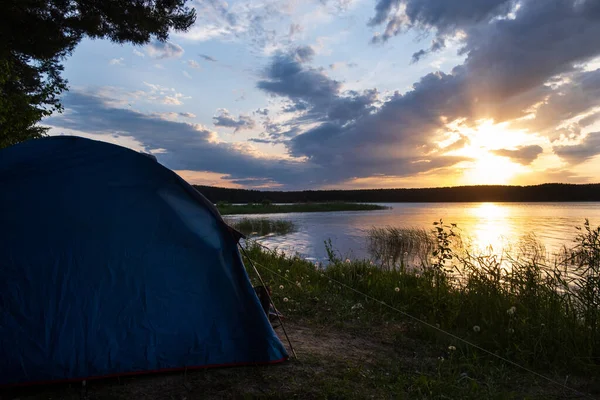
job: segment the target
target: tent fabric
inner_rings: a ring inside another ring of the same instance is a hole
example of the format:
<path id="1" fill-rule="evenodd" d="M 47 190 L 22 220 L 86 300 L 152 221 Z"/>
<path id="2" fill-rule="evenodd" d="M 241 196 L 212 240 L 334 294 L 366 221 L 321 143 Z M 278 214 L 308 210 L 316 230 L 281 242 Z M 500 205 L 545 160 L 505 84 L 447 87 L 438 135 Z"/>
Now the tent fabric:
<path id="1" fill-rule="evenodd" d="M 82 138 L 62 136 L 32 140 L 0 151 L 0 386 L 66 380 L 80 380 L 104 376 L 212 366 L 277 362 L 287 359 L 287 353 L 261 308 L 239 254 L 235 232 L 230 231 L 213 205 L 172 171 L 145 155 L 117 145 Z"/>

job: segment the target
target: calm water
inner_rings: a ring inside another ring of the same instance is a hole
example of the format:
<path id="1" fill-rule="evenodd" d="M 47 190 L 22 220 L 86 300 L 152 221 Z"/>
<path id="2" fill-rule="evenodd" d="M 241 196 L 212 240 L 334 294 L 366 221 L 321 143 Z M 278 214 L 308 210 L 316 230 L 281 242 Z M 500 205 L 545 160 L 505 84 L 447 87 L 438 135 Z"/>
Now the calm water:
<path id="1" fill-rule="evenodd" d="M 309 213 L 267 214 L 259 217 L 291 220 L 298 226 L 298 231 L 284 236 L 259 238 L 259 241 L 271 248 L 278 248 L 288 252 L 297 252 L 310 259 L 319 260 L 326 260 L 324 241 L 330 238 L 334 247 L 345 258 L 369 258 L 367 247 L 367 232 L 369 228 L 386 226 L 403 227 L 432 228 L 433 222 L 443 217 L 444 223 L 457 223 L 463 236 L 467 236 L 475 247 L 484 248 L 490 245 L 497 251 L 508 244 L 517 242 L 523 235 L 533 232 L 550 253 L 559 250 L 563 244 L 570 245 L 577 232 L 575 226 L 582 226 L 586 217 L 594 227 L 600 225 L 600 202 L 587 202 L 585 203 L 399 203 L 381 204 L 392 208 L 388 210 L 376 211 Z"/>

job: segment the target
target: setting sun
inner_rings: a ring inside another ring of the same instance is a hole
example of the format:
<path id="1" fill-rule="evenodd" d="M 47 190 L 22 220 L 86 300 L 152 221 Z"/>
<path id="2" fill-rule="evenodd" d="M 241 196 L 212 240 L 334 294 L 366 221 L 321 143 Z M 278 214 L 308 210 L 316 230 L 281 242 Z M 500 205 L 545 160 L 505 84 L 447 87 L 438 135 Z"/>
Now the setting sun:
<path id="1" fill-rule="evenodd" d="M 466 161 L 457 165 L 457 169 L 462 171 L 464 184 L 509 184 L 517 175 L 526 171 L 524 167 L 509 157 L 493 153 L 502 151 L 509 152 L 513 149 L 531 143 L 531 137 L 523 131 L 510 129 L 507 124 L 495 124 L 493 120 L 482 120 L 474 127 L 469 127 L 462 121 L 451 122 L 447 126 L 451 131 L 450 138 L 442 143 L 443 148 L 449 147 L 459 139 L 464 140 L 464 147 L 450 150 L 445 154 L 472 158 L 472 161 Z"/>

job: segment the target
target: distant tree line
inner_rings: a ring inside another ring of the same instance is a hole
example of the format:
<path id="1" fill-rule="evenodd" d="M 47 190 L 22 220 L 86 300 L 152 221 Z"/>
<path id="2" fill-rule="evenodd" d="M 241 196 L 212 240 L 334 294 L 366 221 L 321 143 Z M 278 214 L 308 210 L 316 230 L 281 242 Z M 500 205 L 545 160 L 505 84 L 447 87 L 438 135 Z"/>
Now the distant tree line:
<path id="1" fill-rule="evenodd" d="M 266 191 L 222 188 L 207 186 L 194 186 L 212 202 L 245 203 L 258 203 L 266 201 L 277 203 L 315 202 L 331 202 L 335 201 L 352 202 L 489 202 L 534 202 L 555 201 L 559 202 L 578 201 L 600 201 L 600 184 L 544 184 L 532 186 L 470 186 L 412 189 L 380 189 L 358 190 L 318 190 L 296 191 Z"/>

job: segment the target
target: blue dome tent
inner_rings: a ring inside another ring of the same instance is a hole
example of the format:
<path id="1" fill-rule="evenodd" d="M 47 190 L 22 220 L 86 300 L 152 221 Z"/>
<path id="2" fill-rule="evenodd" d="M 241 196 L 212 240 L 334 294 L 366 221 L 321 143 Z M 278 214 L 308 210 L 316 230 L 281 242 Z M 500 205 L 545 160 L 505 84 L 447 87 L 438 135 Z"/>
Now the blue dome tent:
<path id="1" fill-rule="evenodd" d="M 76 137 L 63 136 L 32 140 L 0 151 L 0 385 L 82 380 L 90 378 L 216 366 L 279 362 L 287 359 L 287 353 L 264 314 L 244 268 L 237 246 L 238 234 L 227 226 L 211 203 L 177 175 L 150 157 L 117 145 Z"/>

